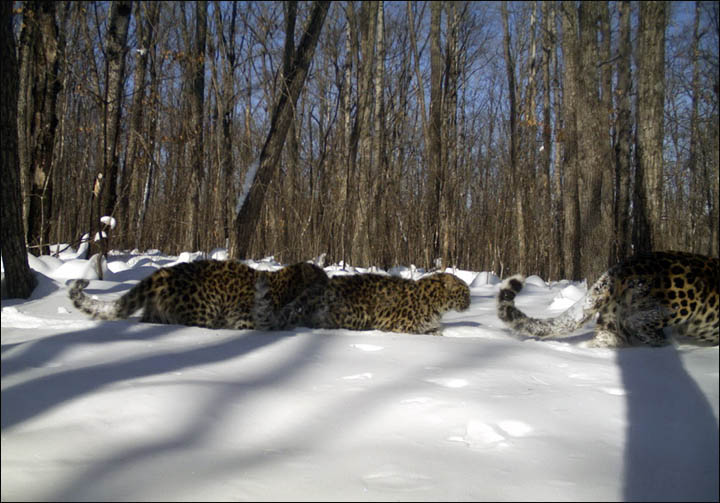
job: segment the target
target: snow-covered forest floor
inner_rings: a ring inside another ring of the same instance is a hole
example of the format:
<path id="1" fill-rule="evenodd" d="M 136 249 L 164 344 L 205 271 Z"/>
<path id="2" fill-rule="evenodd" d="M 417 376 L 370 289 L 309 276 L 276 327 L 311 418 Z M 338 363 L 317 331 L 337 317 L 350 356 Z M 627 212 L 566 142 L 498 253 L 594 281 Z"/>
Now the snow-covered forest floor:
<path id="1" fill-rule="evenodd" d="M 95 322 L 76 310 L 67 297 L 66 279 L 93 277 L 87 292 L 104 299 L 116 298 L 158 267 L 196 258 L 194 253 L 173 257 L 158 253 L 111 254 L 103 281 L 97 280 L 88 261 L 67 252 L 59 259 L 43 257 L 30 260 L 40 282 L 30 300 L 2 300 L 2 500 L 296 500 L 319 501 L 370 500 L 553 500 L 718 500 L 718 348 L 674 344 L 664 348 L 586 349 L 592 324 L 563 342 L 521 340 L 506 329 L 494 313 L 499 278 L 488 272 L 452 271 L 471 285 L 471 309 L 443 317 L 444 336 L 304 329 L 274 332 L 219 330 L 139 323 L 139 314 L 126 321 Z M 545 317 L 560 313 L 584 294 L 585 283 L 547 282 L 531 276 L 516 305 L 533 316 Z M 280 264 L 267 260 L 249 263 L 258 268 L 279 268 Z M 417 277 L 418 272 L 400 268 L 391 273 Z"/>

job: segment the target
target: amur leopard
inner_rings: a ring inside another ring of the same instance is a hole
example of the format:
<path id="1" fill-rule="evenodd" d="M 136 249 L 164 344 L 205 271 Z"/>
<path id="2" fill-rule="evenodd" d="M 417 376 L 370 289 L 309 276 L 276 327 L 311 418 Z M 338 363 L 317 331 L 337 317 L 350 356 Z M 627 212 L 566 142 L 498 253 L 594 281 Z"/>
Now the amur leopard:
<path id="1" fill-rule="evenodd" d="M 316 284 L 309 288 L 294 300 L 279 309 L 267 298 L 268 284 L 265 278 L 258 278 L 255 323 L 257 327 L 268 329 L 287 329 L 298 325 L 314 328 L 342 328 L 356 330 L 380 330 L 392 332 L 427 334 L 439 334 L 441 330 L 440 318 L 448 310 L 464 311 L 470 306 L 470 293 L 468 285 L 456 276 L 446 273 L 439 273 L 426 276 L 416 281 L 395 276 L 367 273 L 331 276 L 327 284 Z"/>
<path id="2" fill-rule="evenodd" d="M 291 265 L 277 271 L 259 271 L 238 261 L 201 260 L 160 269 L 145 278 L 117 300 L 105 301 L 90 298 L 83 291 L 88 284 L 88 280 L 76 280 L 70 284 L 69 296 L 76 307 L 96 319 L 109 320 L 125 319 L 138 310 L 143 309 L 141 321 L 150 323 L 173 324 L 213 328 L 250 329 L 254 328 L 252 311 L 254 307 L 255 283 L 259 277 L 265 278 L 268 286 L 267 302 L 277 309 L 291 301 L 310 285 L 327 283 L 328 278 L 323 269 L 310 263 L 304 262 Z"/>
<path id="3" fill-rule="evenodd" d="M 664 328 L 674 329 L 675 333 L 705 344 L 717 345 L 719 329 L 719 292 L 720 288 L 719 259 L 685 252 L 653 252 L 635 256 L 610 268 L 592 285 L 583 301 L 581 316 L 573 317 L 572 308 L 555 318 L 539 319 L 529 317 L 515 307 L 514 298 L 522 290 L 524 279 L 521 275 L 507 278 L 501 285 L 497 300 L 497 311 L 499 318 L 515 331 L 523 335 L 543 339 L 551 339 L 565 337 L 586 324 L 598 312 L 595 334 L 589 345 L 599 347 L 618 347 L 640 344 L 660 346 L 669 343 Z"/>

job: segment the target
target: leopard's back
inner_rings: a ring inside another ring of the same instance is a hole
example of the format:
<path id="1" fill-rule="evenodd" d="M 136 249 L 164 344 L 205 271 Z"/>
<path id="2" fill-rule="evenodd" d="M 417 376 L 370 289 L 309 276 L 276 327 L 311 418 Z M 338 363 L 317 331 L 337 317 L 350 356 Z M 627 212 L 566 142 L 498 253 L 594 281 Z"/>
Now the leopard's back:
<path id="1" fill-rule="evenodd" d="M 449 274 L 438 274 L 416 281 L 388 275 L 367 273 L 332 276 L 326 286 L 307 290 L 278 313 L 271 328 L 286 328 L 298 325 L 303 325 L 315 328 L 342 328 L 354 330 L 378 330 L 408 333 L 439 333 L 441 315 L 450 309 L 465 310 L 470 304 L 469 288 L 461 279 Z"/>
<path id="2" fill-rule="evenodd" d="M 253 327 L 250 311 L 253 303 L 253 288 L 256 271 L 247 265 L 237 261 L 202 260 L 194 262 L 179 264 L 171 268 L 161 269 L 152 275 L 152 282 L 148 289 L 145 314 L 142 321 L 214 328 L 248 329 Z"/>
<path id="3" fill-rule="evenodd" d="M 635 338 L 652 345 L 661 345 L 666 342 L 662 332 L 665 328 L 674 329 L 676 334 L 690 338 L 702 343 L 718 344 L 719 322 L 718 309 L 720 302 L 720 259 L 701 255 L 681 252 L 656 252 L 638 255 L 627 261 L 619 264 L 608 272 L 613 280 L 609 293 L 612 300 L 600 313 L 598 324 L 609 329 L 613 320 L 618 331 L 622 332 L 623 342 L 631 342 Z M 609 321 L 604 320 L 603 316 L 609 316 Z"/>
<path id="4" fill-rule="evenodd" d="M 105 301 L 90 299 L 82 291 L 88 284 L 83 280 L 74 282 L 69 293 L 74 305 L 95 318 L 109 320 L 127 318 L 139 309 L 143 310 L 141 322 L 173 324 L 213 328 L 251 329 L 255 327 L 252 313 L 255 300 L 255 284 L 258 276 L 269 277 L 270 289 L 274 305 L 278 306 L 291 301 L 310 282 L 321 281 L 327 278 L 323 270 L 310 264 L 295 264 L 276 271 L 259 271 L 238 261 L 201 260 L 159 269 L 144 279 L 116 301 Z"/>

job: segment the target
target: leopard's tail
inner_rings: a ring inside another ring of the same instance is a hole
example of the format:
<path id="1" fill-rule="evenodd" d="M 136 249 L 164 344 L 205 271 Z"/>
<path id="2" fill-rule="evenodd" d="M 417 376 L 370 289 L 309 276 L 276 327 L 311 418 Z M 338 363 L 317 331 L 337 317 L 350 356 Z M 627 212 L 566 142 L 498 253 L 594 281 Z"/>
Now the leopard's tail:
<path id="1" fill-rule="evenodd" d="M 111 320 L 125 319 L 142 307 L 143 302 L 141 296 L 136 295 L 137 286 L 132 289 L 120 298 L 112 301 L 104 301 L 92 298 L 85 294 L 84 290 L 89 284 L 88 280 L 84 279 L 79 279 L 71 282 L 68 295 L 75 307 L 89 315 L 94 319 Z"/>
<path id="2" fill-rule="evenodd" d="M 525 278 L 521 275 L 516 275 L 506 279 L 501 285 L 497 299 L 497 316 L 514 331 L 526 336 L 544 339 L 561 338 L 569 336 L 588 322 L 596 313 L 600 306 L 600 300 L 606 297 L 607 291 L 607 279 L 606 274 L 592 286 L 585 298 L 555 318 L 540 319 L 530 317 L 515 307 L 515 297 L 523 289 Z"/>

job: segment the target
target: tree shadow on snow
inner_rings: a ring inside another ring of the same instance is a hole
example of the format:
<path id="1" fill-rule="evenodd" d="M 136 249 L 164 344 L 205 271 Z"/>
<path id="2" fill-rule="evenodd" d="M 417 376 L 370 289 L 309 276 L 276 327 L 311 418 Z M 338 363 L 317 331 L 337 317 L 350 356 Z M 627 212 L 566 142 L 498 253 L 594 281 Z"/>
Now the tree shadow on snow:
<path id="1" fill-rule="evenodd" d="M 2 430 L 34 417 L 54 407 L 108 385 L 137 378 L 168 373 L 199 365 L 230 360 L 274 343 L 283 338 L 279 333 L 273 333 L 247 331 L 230 338 L 224 337 L 218 342 L 213 343 L 212 335 L 208 334 L 198 347 L 168 350 L 149 355 L 122 359 L 106 363 L 100 363 L 54 372 L 16 384 L 5 387 L 2 391 L 1 426 Z M 64 333 L 32 341 L 27 348 L 20 348 L 19 354 L 3 358 L 2 367 L 3 378 L 24 370 L 43 367 L 57 355 L 77 344 L 103 344 L 126 340 L 152 340 L 184 327 L 149 324 L 146 330 L 124 333 L 131 325 L 125 322 L 115 323 L 110 321 L 109 325 L 119 325 L 123 329 L 104 331 L 96 327 L 87 330 Z M 202 333 L 199 338 L 205 337 Z"/>
<path id="2" fill-rule="evenodd" d="M 125 320 L 98 322 L 96 326 L 86 329 L 54 334 L 31 340 L 2 345 L 3 362 L 0 371 L 2 378 L 8 377 L 32 367 L 40 368 L 48 364 L 55 358 L 75 346 L 84 345 L 104 344 L 121 341 L 140 340 L 154 340 L 182 327 L 170 325 L 139 323 L 139 315 Z"/>
<path id="3" fill-rule="evenodd" d="M 279 485 L 287 475 L 284 470 L 315 452 L 342 441 L 349 431 L 360 429 L 368 416 L 388 406 L 389 397 L 402 398 L 433 386 L 425 381 L 427 370 L 423 366 L 407 365 L 405 378 L 389 380 L 363 392 L 355 392 L 352 399 L 328 402 L 322 410 L 309 409 L 305 413 L 281 420 L 287 428 L 272 429 L 274 418 L 268 418 L 268 437 L 259 447 L 248 437 L 242 423 L 234 425 L 237 433 L 224 450 L 201 447 L 217 434 L 217 429 L 231 409 L 240 407 L 250 413 L 258 407 L 254 400 L 265 401 L 272 390 L 286 389 L 324 354 L 324 349 L 333 344 L 349 344 L 356 336 L 312 332 L 292 339 L 299 345 L 294 352 L 283 352 L 284 356 L 271 367 L 232 382 L 214 385 L 206 391 L 204 402 L 195 406 L 196 413 L 183 422 L 185 426 L 177 432 L 140 445 L 134 445 L 100 460 L 50 496 L 57 500 L 130 499 L 146 499 L 163 493 L 162 486 L 171 482 L 161 479 L 171 466 L 177 480 L 172 485 L 185 484 L 192 486 L 194 480 L 234 480 L 233 500 L 254 499 L 265 492 L 264 481 L 253 484 L 251 470 L 266 465 L 277 465 Z M 457 371 L 477 369 L 478 361 L 490 362 L 501 357 L 497 347 L 489 349 L 478 345 L 467 344 L 468 350 L 460 361 L 450 359 L 439 366 Z M 321 483 L 326 474 L 317 474 L 317 483 Z M 128 476 L 133 480 L 132 488 L 125 485 Z M 288 338 L 288 332 L 279 332 L 277 337 Z M 328 427 L 318 428 L 318 417 Z M 305 499 L 309 495 L 296 493 L 297 499 Z M 416 382 L 416 390 L 407 382 Z M 368 340 L 360 334 L 357 340 Z"/>
<path id="4" fill-rule="evenodd" d="M 678 347 L 668 346 L 661 348 L 630 348 L 618 350 L 617 359 L 627 394 L 627 416 L 628 422 L 626 438 L 623 501 L 718 501 L 718 425 L 711 406 L 693 378 L 684 368 Z"/>

